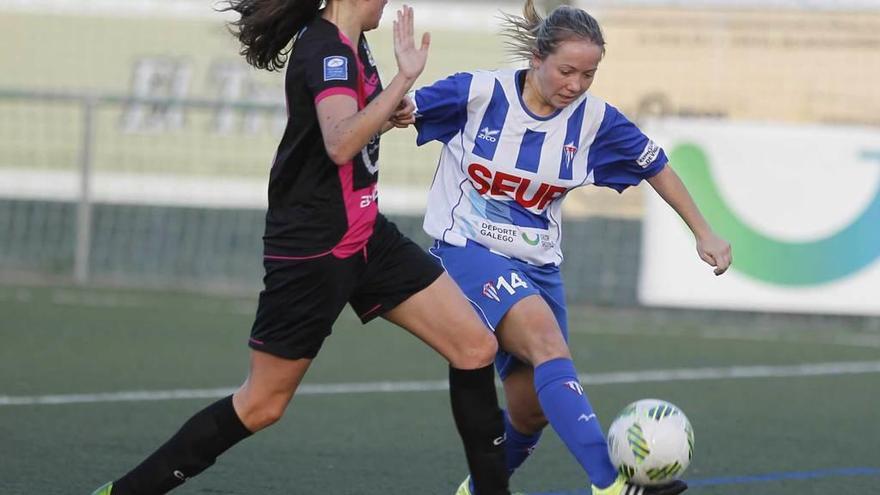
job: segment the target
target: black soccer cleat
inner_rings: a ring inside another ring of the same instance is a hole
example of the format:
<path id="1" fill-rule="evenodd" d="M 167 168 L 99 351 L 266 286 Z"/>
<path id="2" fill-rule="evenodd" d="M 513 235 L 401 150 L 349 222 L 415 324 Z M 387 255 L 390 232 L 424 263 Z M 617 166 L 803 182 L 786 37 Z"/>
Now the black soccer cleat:
<path id="1" fill-rule="evenodd" d="M 685 491 L 688 487 L 684 481 L 679 480 L 675 480 L 667 484 L 654 486 L 639 486 L 626 483 L 620 495 L 677 495 Z"/>

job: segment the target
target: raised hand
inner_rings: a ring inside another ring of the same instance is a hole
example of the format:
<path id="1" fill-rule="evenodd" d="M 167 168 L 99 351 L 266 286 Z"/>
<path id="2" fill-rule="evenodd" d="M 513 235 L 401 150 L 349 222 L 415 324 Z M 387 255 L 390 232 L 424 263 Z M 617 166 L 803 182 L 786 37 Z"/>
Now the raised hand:
<path id="1" fill-rule="evenodd" d="M 426 32 L 422 36 L 420 48 L 416 48 L 414 41 L 414 34 L 413 9 L 405 4 L 402 9 L 397 12 L 397 20 L 393 22 L 394 40 L 394 47 L 399 73 L 406 78 L 414 81 L 422 72 L 426 63 L 430 41 L 430 34 Z"/>

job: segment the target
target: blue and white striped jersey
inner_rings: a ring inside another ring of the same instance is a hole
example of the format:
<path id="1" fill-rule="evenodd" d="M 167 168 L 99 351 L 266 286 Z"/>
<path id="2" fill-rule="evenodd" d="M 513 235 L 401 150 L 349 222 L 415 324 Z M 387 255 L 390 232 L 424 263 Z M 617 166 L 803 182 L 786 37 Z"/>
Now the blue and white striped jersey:
<path id="1" fill-rule="evenodd" d="M 561 264 L 561 202 L 570 189 L 589 184 L 610 187 L 620 191 L 658 173 L 668 161 L 664 152 L 612 106 L 587 93 L 565 108 L 545 117 L 535 115 L 528 110 L 521 98 L 524 68 L 457 74 L 415 91 L 417 141 L 419 145 L 436 139 L 444 144 L 430 194 L 423 228 L 431 237 L 463 247 L 469 239 L 498 253 L 536 265 Z"/>

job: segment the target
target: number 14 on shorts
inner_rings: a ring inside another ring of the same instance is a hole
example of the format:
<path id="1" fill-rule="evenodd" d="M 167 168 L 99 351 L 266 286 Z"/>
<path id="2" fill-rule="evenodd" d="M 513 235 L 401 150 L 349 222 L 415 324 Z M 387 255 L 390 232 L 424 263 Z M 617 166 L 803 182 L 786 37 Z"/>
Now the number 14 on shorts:
<path id="1" fill-rule="evenodd" d="M 483 295 L 500 303 L 499 291 L 502 290 L 506 291 L 509 295 L 514 295 L 517 288 L 529 288 L 528 284 L 523 280 L 517 272 L 511 272 L 508 276 L 502 275 L 498 277 L 496 282 L 488 281 L 483 287 Z"/>

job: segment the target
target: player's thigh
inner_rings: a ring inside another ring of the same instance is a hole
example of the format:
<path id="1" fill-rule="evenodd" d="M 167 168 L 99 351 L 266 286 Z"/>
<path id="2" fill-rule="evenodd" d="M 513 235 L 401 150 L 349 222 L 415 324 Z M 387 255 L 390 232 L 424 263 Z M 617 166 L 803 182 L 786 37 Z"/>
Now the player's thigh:
<path id="1" fill-rule="evenodd" d="M 448 276 L 438 262 L 397 230 L 393 223 L 379 216 L 375 231 L 367 247 L 367 267 L 351 300 L 351 304 L 364 323 L 379 315 L 406 329 L 443 355 L 453 366 L 469 369 L 489 364 L 497 347 L 496 339 L 480 321 L 460 290 Z"/>
<path id="2" fill-rule="evenodd" d="M 445 272 L 429 286 L 410 297 L 382 316 L 388 320 L 406 329 L 445 357 L 455 368 L 472 369 L 491 364 L 497 350 L 497 343 L 495 337 L 479 318 L 454 281 Z"/>
<path id="3" fill-rule="evenodd" d="M 560 328 L 554 313 L 542 296 L 538 295 L 531 295 L 518 301 L 509 309 L 500 322 L 496 331 L 501 349 L 534 366 L 555 358 L 571 358 L 563 333 Z"/>

